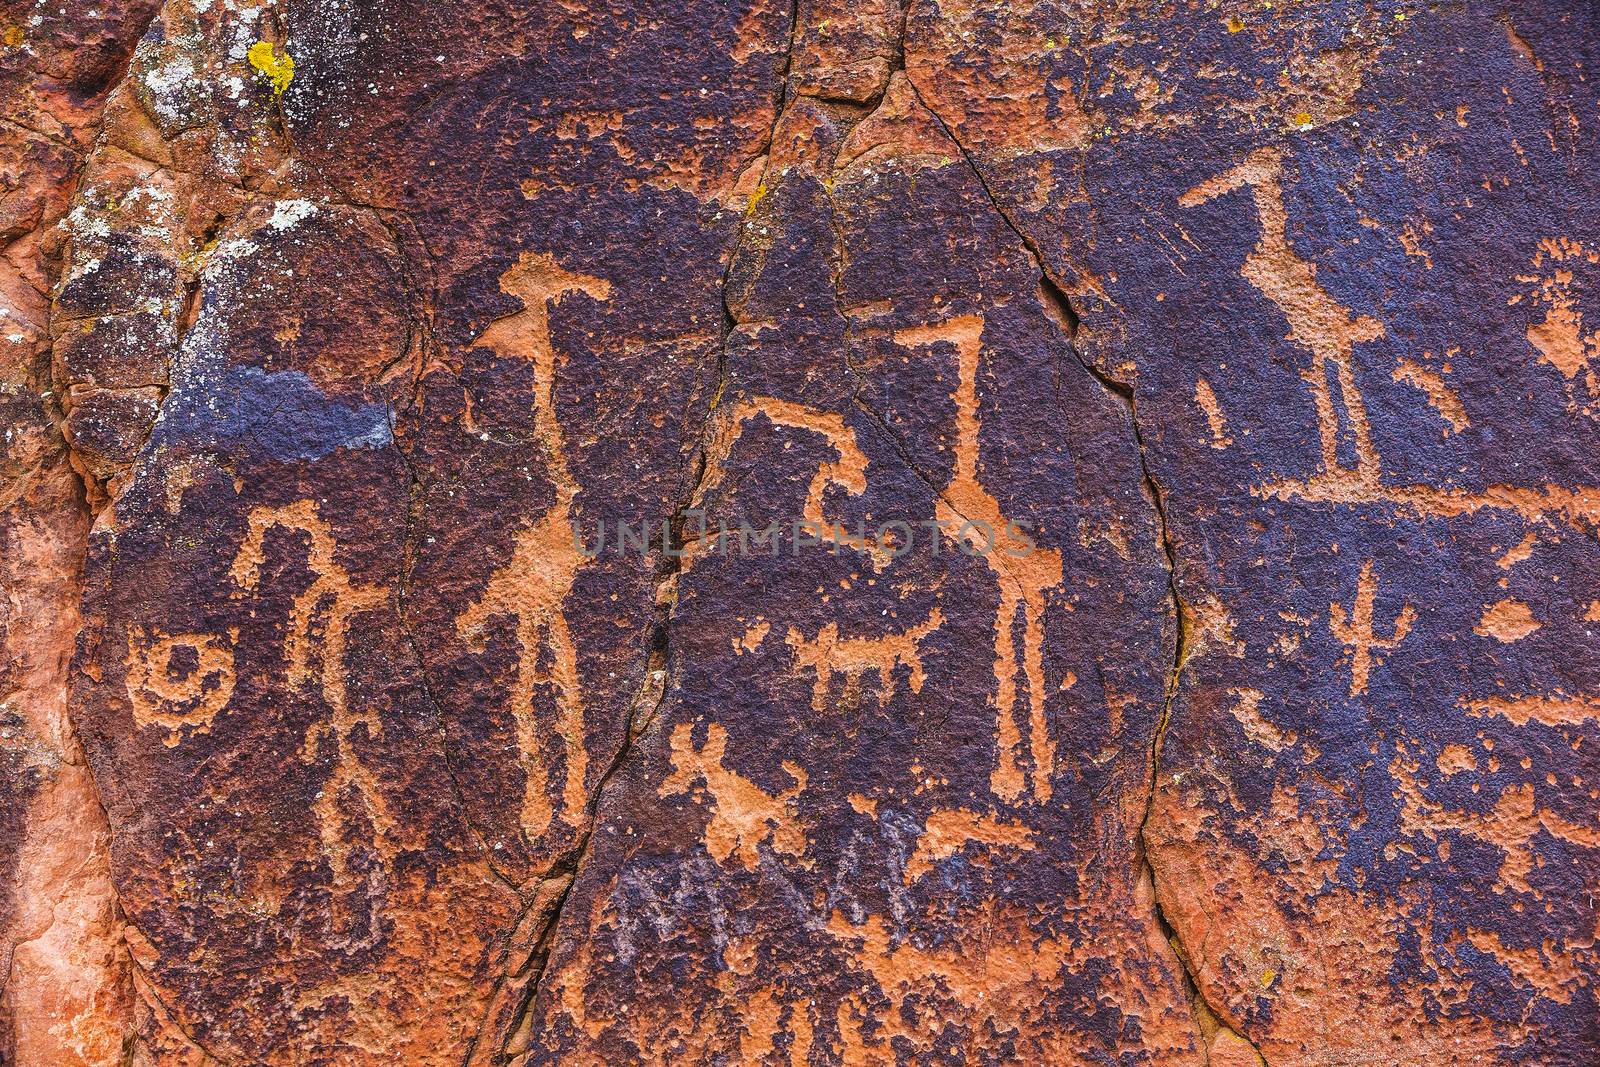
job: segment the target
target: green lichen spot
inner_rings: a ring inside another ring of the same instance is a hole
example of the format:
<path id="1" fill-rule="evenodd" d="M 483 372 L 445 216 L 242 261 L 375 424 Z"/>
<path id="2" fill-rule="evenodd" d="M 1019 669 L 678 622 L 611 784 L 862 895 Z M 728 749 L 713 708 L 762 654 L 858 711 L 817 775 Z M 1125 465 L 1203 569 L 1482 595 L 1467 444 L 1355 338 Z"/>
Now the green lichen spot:
<path id="1" fill-rule="evenodd" d="M 247 56 L 251 66 L 270 80 L 275 95 L 281 95 L 292 81 L 294 74 L 294 61 L 287 51 L 279 52 L 273 42 L 259 41 L 249 48 Z"/>

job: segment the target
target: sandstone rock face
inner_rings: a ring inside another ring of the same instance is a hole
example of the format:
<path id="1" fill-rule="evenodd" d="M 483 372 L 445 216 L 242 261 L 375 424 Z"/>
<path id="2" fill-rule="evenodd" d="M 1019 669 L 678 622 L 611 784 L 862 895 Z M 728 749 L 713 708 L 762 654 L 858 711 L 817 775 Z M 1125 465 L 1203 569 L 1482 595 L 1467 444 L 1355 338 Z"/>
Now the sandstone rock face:
<path id="1" fill-rule="evenodd" d="M 111 0 L 0 14 L 0 351 L 6 431 L 0 457 L 0 843 L 0 1064 L 35 1065 L 721 1064 L 1588 1065 L 1600 1061 L 1600 756 L 1600 144 L 1600 23 L 1583 0 L 1523 4 L 746 0 L 731 4 Z"/>

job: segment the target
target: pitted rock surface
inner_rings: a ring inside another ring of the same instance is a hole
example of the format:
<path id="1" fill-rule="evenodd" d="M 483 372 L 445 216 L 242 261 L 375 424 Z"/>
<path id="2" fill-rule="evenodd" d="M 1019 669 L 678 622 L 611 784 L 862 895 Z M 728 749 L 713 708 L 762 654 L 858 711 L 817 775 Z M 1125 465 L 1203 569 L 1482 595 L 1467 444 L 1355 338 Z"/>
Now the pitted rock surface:
<path id="1" fill-rule="evenodd" d="M 1580 1067 L 1600 1061 L 1600 803 L 1600 90 L 1600 23 L 1589 3 L 895 0 L 642 4 L 275 0 L 112 0 L 0 12 L 0 366 L 7 423 L 0 466 L 0 824 L 0 1064 L 34 1065 L 1059 1064 Z"/>

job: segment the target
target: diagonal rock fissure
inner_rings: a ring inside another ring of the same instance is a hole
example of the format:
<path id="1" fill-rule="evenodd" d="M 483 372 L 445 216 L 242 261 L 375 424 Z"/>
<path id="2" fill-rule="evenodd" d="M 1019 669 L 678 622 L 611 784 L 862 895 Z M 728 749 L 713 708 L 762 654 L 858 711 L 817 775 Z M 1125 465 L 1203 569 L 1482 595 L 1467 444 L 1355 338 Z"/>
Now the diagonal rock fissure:
<path id="1" fill-rule="evenodd" d="M 616 753 L 596 783 L 586 804 L 584 823 L 577 845 L 540 880 L 541 886 L 558 886 L 522 970 L 528 975 L 523 996 L 500 1042 L 500 1060 L 524 1052 L 532 1011 L 538 1000 L 569 896 L 589 858 L 593 840 L 599 821 L 599 807 L 609 784 L 634 751 L 636 741 L 652 723 L 666 695 L 665 677 L 668 651 L 667 620 L 671 610 L 658 602 L 658 619 L 651 633 L 651 644 L 644 677 L 627 714 L 623 739 Z M 464 1062 L 472 1063 L 481 1035 L 473 1043 Z M 538 894 L 528 901 L 527 908 L 536 908 L 540 903 Z"/>
<path id="2" fill-rule="evenodd" d="M 1188 998 L 1202 1054 L 1207 1054 L 1206 1025 L 1235 1034 L 1265 1064 L 1258 1050 L 1223 1021 L 1223 1014 L 1208 1002 L 1179 931 L 1169 920 L 1159 902 L 1162 877 L 1150 854 L 1147 835 L 1161 769 L 1161 757 L 1179 689 L 1182 669 L 1189 653 L 1190 613 L 1179 589 L 1180 562 L 1169 516 L 1166 494 L 1153 475 L 1146 438 L 1138 414 L 1136 393 L 1133 384 L 1113 377 L 1084 356 L 1077 343 L 1081 321 L 1063 285 L 1051 275 L 1047 260 L 1036 241 L 1015 221 L 994 192 L 972 151 L 958 138 L 953 128 L 929 103 L 909 69 L 905 75 L 915 97 L 959 151 L 995 213 L 1014 234 L 1039 271 L 1041 299 L 1063 329 L 1068 354 L 1124 407 L 1140 465 L 1141 485 L 1153 509 L 1167 577 L 1168 597 L 1175 629 L 1171 655 L 1167 661 L 1162 707 L 1149 743 L 1146 797 L 1139 822 L 1133 837 L 1140 874 L 1149 878 L 1152 890 L 1151 917 L 1171 951 Z"/>
<path id="3" fill-rule="evenodd" d="M 683 490 L 667 521 L 670 549 L 662 554 L 655 577 L 655 619 L 650 631 L 644 676 L 625 717 L 625 729 L 617 751 L 596 782 L 586 805 L 584 824 L 575 848 L 544 877 L 546 885 L 565 881 L 550 904 L 524 968 L 528 975 L 522 1000 L 499 1044 L 499 1058 L 504 1062 L 527 1051 L 533 1012 L 542 991 L 569 898 L 589 859 L 599 819 L 599 809 L 611 781 L 634 753 L 637 741 L 652 724 L 667 696 L 671 623 L 687 545 L 684 531 L 689 515 L 701 497 L 713 465 L 710 455 L 714 446 L 716 420 L 728 379 L 729 344 L 739 324 L 728 299 L 731 282 L 748 226 L 742 223 L 736 232 L 716 290 L 720 319 L 711 398 L 701 422 L 700 435 L 683 481 Z M 772 120 L 756 158 L 767 157 L 763 170 L 769 170 L 771 148 L 788 102 L 790 77 L 801 0 L 791 0 L 784 39 L 784 56 L 776 77 Z M 470 1048 L 465 1062 L 472 1062 L 475 1052 Z"/>
<path id="4" fill-rule="evenodd" d="M 524 996 L 502 1041 L 502 1056 L 513 1056 L 525 1050 L 531 1014 L 540 994 L 570 894 L 590 858 L 601 803 L 610 783 L 636 749 L 637 740 L 650 728 L 666 698 L 672 616 L 687 543 L 684 533 L 688 515 L 699 498 L 712 465 L 709 458 L 715 411 L 722 389 L 722 370 L 719 359 L 718 389 L 706 419 L 703 439 L 697 448 L 684 492 L 668 520 L 670 550 L 663 553 L 656 574 L 655 619 L 650 632 L 644 676 L 625 717 L 624 735 L 615 755 L 597 780 L 586 804 L 584 822 L 575 847 L 542 878 L 542 884 L 563 884 L 550 904 L 525 966 L 528 976 Z M 724 314 L 728 314 L 723 283 Z"/>
<path id="5" fill-rule="evenodd" d="M 145 1002 L 148 1009 L 158 1015 L 160 1024 L 171 1031 L 175 1031 L 178 1038 L 205 1057 L 206 1067 L 234 1067 L 229 1061 L 209 1048 L 185 1025 L 158 991 L 156 984 L 149 976 L 145 968 L 129 952 L 128 957 L 130 981 L 136 996 Z M 133 928 L 131 921 L 125 920 L 129 927 Z"/>
<path id="6" fill-rule="evenodd" d="M 718 299 L 721 319 L 712 395 L 700 428 L 701 438 L 693 461 L 694 471 L 687 480 L 693 487 L 681 512 L 693 504 L 698 487 L 705 474 L 712 429 L 727 380 L 728 347 L 739 324 L 729 302 L 728 295 L 733 271 L 739 260 L 749 226 L 745 219 L 738 226 L 718 283 Z M 789 84 L 798 25 L 800 0 L 791 0 L 784 43 L 784 59 L 777 73 L 773 97 L 773 119 L 752 162 L 763 160 L 760 184 L 764 187 L 771 168 L 771 152 L 777 130 L 789 104 Z"/>

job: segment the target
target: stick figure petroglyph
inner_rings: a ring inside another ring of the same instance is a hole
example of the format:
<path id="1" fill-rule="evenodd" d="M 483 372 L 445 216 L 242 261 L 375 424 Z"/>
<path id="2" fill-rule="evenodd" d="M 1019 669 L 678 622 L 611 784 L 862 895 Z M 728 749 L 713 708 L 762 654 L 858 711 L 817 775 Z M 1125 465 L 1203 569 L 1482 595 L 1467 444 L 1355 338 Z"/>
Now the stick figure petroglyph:
<path id="1" fill-rule="evenodd" d="M 1324 475 L 1343 473 L 1338 458 L 1340 423 L 1327 374 L 1332 367 L 1354 446 L 1356 466 L 1349 471 L 1364 480 L 1378 478 L 1379 458 L 1372 440 L 1365 404 L 1354 379 L 1353 345 L 1384 336 L 1384 325 L 1367 315 L 1354 316 L 1317 281 L 1317 265 L 1297 254 L 1287 239 L 1287 213 L 1281 193 L 1281 157 L 1275 147 L 1256 151 L 1241 164 L 1187 192 L 1178 203 L 1192 208 L 1236 189 L 1249 188 L 1261 226 L 1261 238 L 1245 259 L 1240 273 L 1281 311 L 1290 327 L 1288 337 L 1311 352 L 1311 367 L 1302 373 L 1316 405 Z"/>
<path id="2" fill-rule="evenodd" d="M 554 685 L 566 769 L 560 811 L 564 817 L 580 813 L 586 802 L 587 754 L 582 686 L 576 650 L 563 609 L 579 571 L 586 561 L 573 530 L 572 506 L 579 488 L 567 462 L 554 393 L 556 361 L 549 332 L 549 309 L 574 292 L 599 300 L 609 299 L 610 285 L 604 280 L 563 270 L 549 256 L 526 254 L 501 278 L 501 289 L 523 301 L 521 310 L 492 323 L 474 343 L 503 355 L 528 359 L 534 368 L 534 422 L 555 490 L 556 502 L 543 514 L 517 532 L 511 560 L 491 576 L 483 594 L 456 617 L 457 634 L 466 639 L 480 642 L 492 617 L 513 616 L 520 656 L 510 703 L 525 782 L 520 818 L 524 833 L 534 838 L 545 831 L 556 814 L 547 795 L 549 769 L 534 704 L 537 687 L 547 683 Z M 540 666 L 541 653 L 547 646 L 554 663 L 548 670 Z"/>
<path id="3" fill-rule="evenodd" d="M 356 582 L 338 561 L 332 531 L 313 500 L 303 500 L 286 506 L 253 508 L 248 517 L 249 531 L 235 556 L 230 573 L 235 585 L 247 592 L 258 592 L 266 535 L 278 527 L 305 539 L 306 565 L 314 577 L 310 585 L 292 601 L 285 651 L 289 686 L 301 693 L 315 680 L 319 695 L 332 711 L 331 719 L 317 719 L 306 731 L 299 758 L 309 764 L 318 758 L 323 739 L 331 738 L 334 750 L 334 769 L 314 804 L 323 845 L 337 882 L 343 882 L 348 874 L 339 796 L 351 786 L 360 794 L 381 844 L 394 827 L 377 780 L 350 747 L 356 726 L 363 726 L 368 739 L 382 736 L 382 723 L 369 709 L 350 706 L 344 659 L 354 620 L 362 614 L 388 609 L 388 590 L 381 586 Z M 314 674 L 312 660 L 321 661 Z"/>
<path id="4" fill-rule="evenodd" d="M 1316 406 L 1321 468 L 1309 478 L 1279 480 L 1253 489 L 1261 497 L 1349 506 L 1380 504 L 1402 508 L 1424 517 L 1456 517 L 1487 510 L 1515 513 L 1528 522 L 1561 521 L 1577 527 L 1600 527 L 1600 487 L 1492 485 L 1480 491 L 1427 484 L 1388 484 L 1382 478 L 1382 461 L 1372 437 L 1370 419 L 1354 374 L 1354 345 L 1384 336 L 1384 325 L 1367 315 L 1354 315 L 1317 281 L 1316 264 L 1298 255 L 1288 240 L 1288 219 L 1282 193 L 1283 162 L 1279 148 L 1261 148 L 1235 167 L 1190 189 L 1177 202 L 1192 209 L 1242 189 L 1248 190 L 1260 227 L 1260 238 L 1242 264 L 1240 273 L 1282 312 L 1289 326 L 1288 338 L 1311 352 L 1311 367 L 1302 373 Z M 1341 464 L 1337 456 L 1342 432 L 1347 432 L 1355 457 L 1354 467 Z M 1335 406 L 1328 372 L 1332 367 L 1344 418 Z"/>
<path id="5" fill-rule="evenodd" d="M 996 578 L 1001 598 L 994 626 L 994 661 L 998 714 L 998 763 L 991 777 L 991 786 L 999 796 L 1014 802 L 1029 788 L 1040 804 L 1051 799 L 1056 747 L 1046 721 L 1043 661 L 1045 593 L 1064 582 L 1063 557 L 1059 551 L 1037 546 L 1003 515 L 998 501 L 981 483 L 978 476 L 979 422 L 976 380 L 981 353 L 982 316 L 964 314 L 939 323 L 896 331 L 894 341 L 909 348 L 948 344 L 957 349 L 958 369 L 955 464 L 951 479 L 937 499 L 936 516 L 945 533 L 954 541 L 983 528 L 986 543 L 974 545 Z M 1018 757 L 1021 739 L 1017 716 L 1017 672 L 1020 668 L 1028 686 L 1030 767 L 1024 776 Z M 1023 645 L 1019 656 L 1012 633 L 1018 612 L 1024 620 Z"/>

